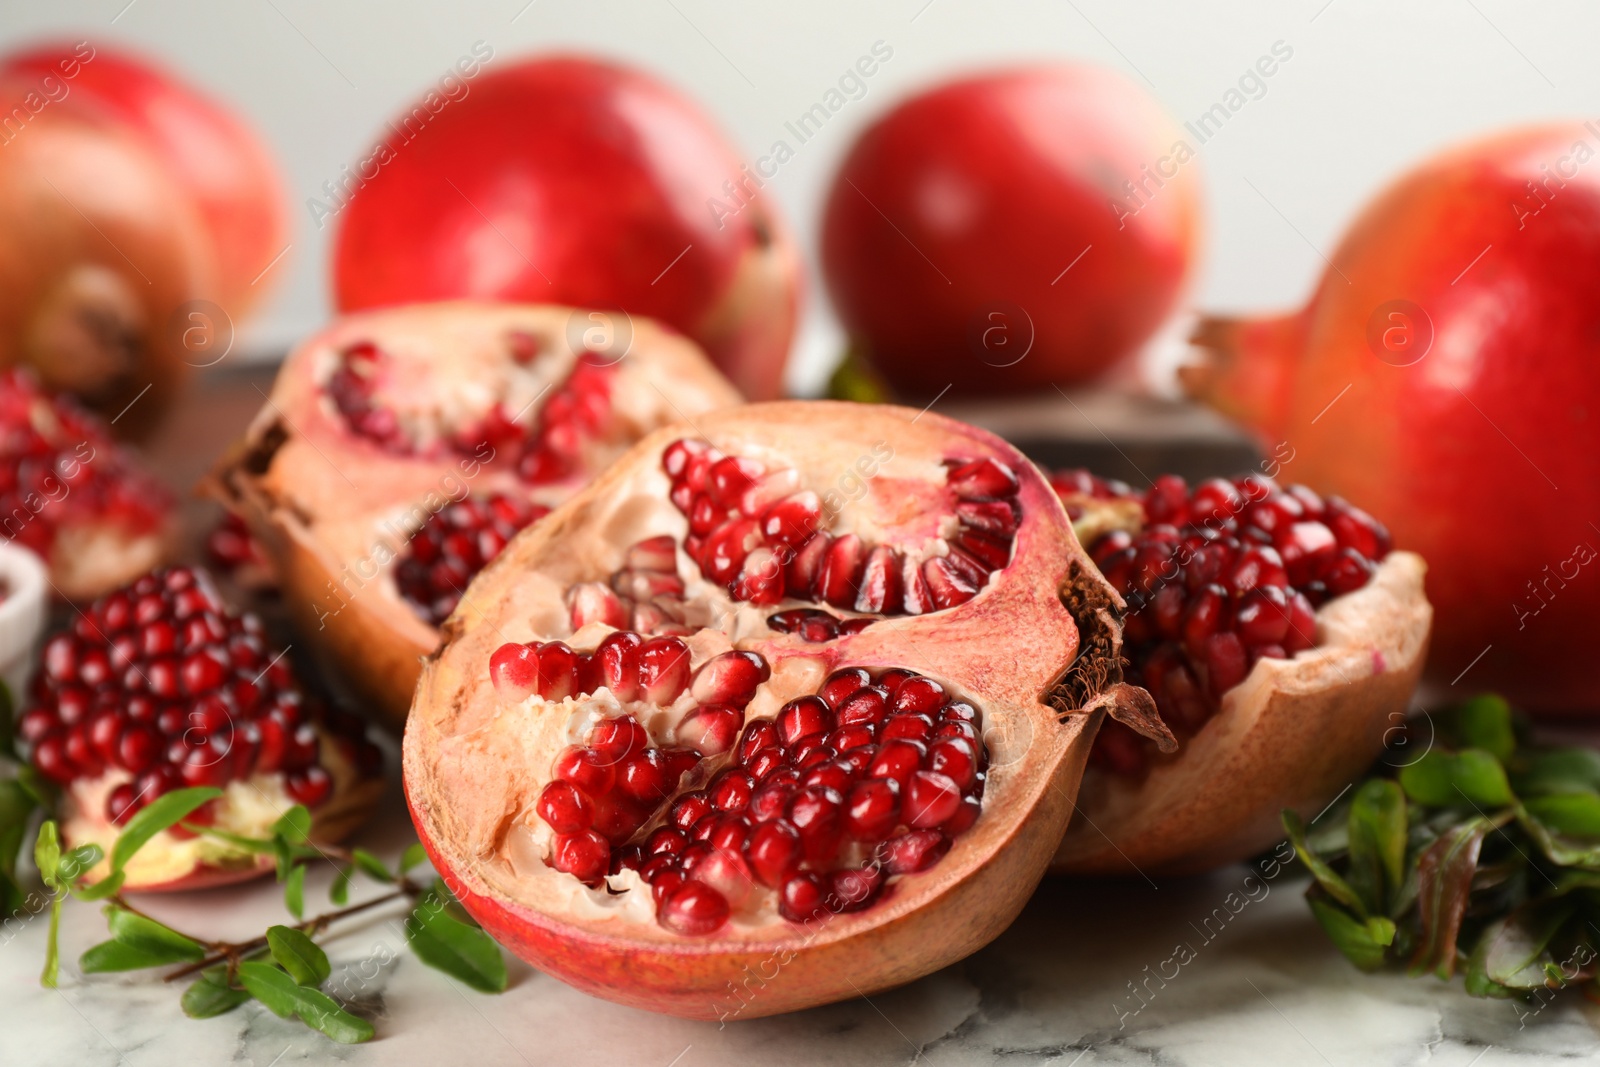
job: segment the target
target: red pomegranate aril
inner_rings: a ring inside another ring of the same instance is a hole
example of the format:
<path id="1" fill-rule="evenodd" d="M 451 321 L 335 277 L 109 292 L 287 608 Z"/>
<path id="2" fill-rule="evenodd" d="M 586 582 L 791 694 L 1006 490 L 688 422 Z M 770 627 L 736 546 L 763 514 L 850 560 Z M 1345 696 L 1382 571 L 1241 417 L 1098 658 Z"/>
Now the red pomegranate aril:
<path id="1" fill-rule="evenodd" d="M 1275 549 L 1263 545 L 1248 547 L 1241 553 L 1230 574 L 1227 584 L 1232 593 L 1237 596 L 1260 586 L 1276 586 L 1282 588 L 1288 587 L 1288 577 L 1281 558 Z"/>
<path id="2" fill-rule="evenodd" d="M 825 786 L 833 789 L 842 795 L 847 793 L 855 776 L 851 765 L 835 760 L 822 762 L 809 767 L 802 776 L 800 782 L 802 788 L 814 786 Z"/>
<path id="3" fill-rule="evenodd" d="M 801 697 L 785 704 L 779 713 L 776 721 L 779 735 L 785 744 L 792 747 L 804 739 L 826 735 L 835 727 L 835 717 L 826 704 L 818 697 Z"/>
<path id="4" fill-rule="evenodd" d="M 816 578 L 815 589 L 818 598 L 835 607 L 853 608 L 857 601 L 861 584 L 861 576 L 865 563 L 866 549 L 860 537 L 854 534 L 847 534 L 834 540 L 823 559 Z"/>
<path id="5" fill-rule="evenodd" d="M 903 712 L 934 713 L 943 705 L 947 698 L 946 689 L 939 683 L 926 677 L 918 676 L 907 680 L 895 690 L 890 700 L 889 706 L 892 714 L 898 714 Z"/>
<path id="6" fill-rule="evenodd" d="M 594 883 L 604 876 L 609 867 L 610 845 L 606 838 L 594 830 L 587 830 L 579 833 L 559 834 L 553 839 L 550 865 L 557 870 L 571 874 L 581 882 Z"/>
<path id="7" fill-rule="evenodd" d="M 867 771 L 868 777 L 893 779 L 904 792 L 913 773 L 919 769 L 926 753 L 926 747 L 920 742 L 908 739 L 896 739 L 883 744 Z"/>
<path id="8" fill-rule="evenodd" d="M 881 843 L 874 855 L 883 872 L 892 875 L 916 873 L 928 869 L 948 852 L 951 842 L 941 831 L 929 829 L 913 830 Z"/>
<path id="9" fill-rule="evenodd" d="M 743 712 L 736 707 L 714 704 L 707 704 L 694 709 L 680 723 L 676 732 L 677 742 L 707 757 L 719 755 L 730 750 L 733 746 L 743 723 Z"/>
<path id="10" fill-rule="evenodd" d="M 940 830 L 951 839 L 963 833 L 973 825 L 981 813 L 981 800 L 971 795 L 963 797 L 954 814 L 940 826 Z"/>
<path id="11" fill-rule="evenodd" d="M 593 822 L 594 805 L 586 794 L 571 783 L 563 780 L 556 780 L 546 785 L 540 795 L 536 808 L 540 816 L 559 834 L 574 834 L 589 829 Z"/>
<path id="12" fill-rule="evenodd" d="M 1248 670 L 1248 662 L 1245 647 L 1238 635 L 1232 632 L 1220 632 L 1207 640 L 1205 652 L 1205 665 L 1208 673 L 1209 687 L 1214 697 L 1218 697 L 1244 680 Z"/>
<path id="13" fill-rule="evenodd" d="M 866 867 L 840 870 L 832 873 L 830 897 L 842 913 L 861 910 L 872 904 L 883 886 L 885 876 L 879 867 L 871 865 Z"/>
<path id="14" fill-rule="evenodd" d="M 922 714 L 901 713 L 893 716 L 884 724 L 880 732 L 880 738 L 885 741 L 893 739 L 905 738 L 920 741 L 926 741 L 933 730 L 933 721 L 928 715 Z"/>
<path id="15" fill-rule="evenodd" d="M 161 740 L 156 730 L 147 724 L 131 723 L 124 727 L 115 744 L 114 762 L 124 770 L 136 774 L 150 769 L 160 756 Z M 269 771 L 273 768 L 262 768 Z"/>
<path id="16" fill-rule="evenodd" d="M 643 752 L 649 743 L 648 732 L 636 721 L 627 715 L 615 718 L 603 719 L 592 727 L 585 742 L 603 760 L 614 766 L 631 754 Z"/>
<path id="17" fill-rule="evenodd" d="M 615 782 L 615 762 L 597 751 L 572 745 L 558 757 L 555 767 L 555 777 L 571 782 L 591 797 L 609 793 Z"/>
<path id="18" fill-rule="evenodd" d="M 956 514 L 968 528 L 985 533 L 993 537 L 1009 539 L 1018 529 L 1020 518 L 1015 504 L 1009 500 L 996 499 L 992 500 L 962 500 L 957 502 L 954 509 Z"/>
<path id="19" fill-rule="evenodd" d="M 954 464 L 947 474 L 946 484 L 958 497 L 968 500 L 996 499 L 1015 495 L 1019 484 L 1015 474 L 1004 464 L 992 458 L 985 458 Z"/>
<path id="20" fill-rule="evenodd" d="M 784 751 L 778 748 L 770 748 L 762 750 L 747 763 L 751 774 L 758 782 L 765 782 L 770 780 L 773 774 L 787 766 L 787 757 Z"/>
<path id="21" fill-rule="evenodd" d="M 867 685 L 860 688 L 838 702 L 831 702 L 837 710 L 837 722 L 843 726 L 877 726 L 887 718 L 889 713 L 889 699 L 886 691 L 880 686 Z"/>
<path id="22" fill-rule="evenodd" d="M 885 778 L 871 778 L 853 784 L 848 795 L 844 819 L 844 831 L 853 840 L 868 841 L 882 840 L 897 824 L 900 817 L 900 785 L 896 780 Z"/>
<path id="23" fill-rule="evenodd" d="M 1248 647 L 1283 643 L 1289 624 L 1289 611 L 1288 598 L 1282 589 L 1270 585 L 1253 589 L 1241 598 L 1235 613 L 1236 632 Z"/>
<path id="24" fill-rule="evenodd" d="M 662 826 L 652 832 L 643 845 L 643 852 L 649 856 L 671 856 L 681 851 L 687 843 L 687 837 L 683 831 L 672 827 Z"/>
<path id="25" fill-rule="evenodd" d="M 539 658 L 534 646 L 523 644 L 509 643 L 499 647 L 491 656 L 489 667 L 490 677 L 496 689 L 508 700 L 521 701 L 536 693 L 538 688 Z"/>
<path id="26" fill-rule="evenodd" d="M 778 910 L 781 917 L 793 923 L 803 923 L 828 913 L 827 900 L 832 886 L 816 871 L 805 871 L 784 882 L 779 894 Z"/>
<path id="27" fill-rule="evenodd" d="M 925 828 L 939 825 L 954 815 L 961 798 L 961 792 L 955 781 L 946 775 L 931 771 L 918 771 L 911 774 L 906 789 L 903 807 L 906 823 L 912 827 Z"/>
<path id="28" fill-rule="evenodd" d="M 829 736 L 829 745 L 844 755 L 854 749 L 874 744 L 877 739 L 874 727 L 868 724 L 862 724 L 842 727 Z"/>
<path id="29" fill-rule="evenodd" d="M 735 769 L 729 768 L 718 775 L 707 787 L 707 794 L 713 805 L 719 811 L 733 813 L 742 812 L 749 806 L 755 785 L 754 781 L 746 774 Z"/>
<path id="30" fill-rule="evenodd" d="M 1316 623 L 1314 609 L 1309 599 L 1302 592 L 1296 592 L 1290 597 L 1289 608 L 1289 623 L 1283 641 L 1284 648 L 1290 654 L 1312 647 L 1316 642 Z"/>
<path id="31" fill-rule="evenodd" d="M 1322 570 L 1318 576 L 1326 588 L 1328 596 L 1339 596 L 1356 590 L 1367 584 L 1373 572 L 1373 565 L 1353 548 L 1343 548 Z"/>
<path id="32" fill-rule="evenodd" d="M 980 738 L 977 728 L 972 722 L 960 720 L 953 720 L 940 723 L 936 728 L 930 740 L 934 742 L 950 738 L 959 738 L 967 740 L 976 745 Z"/>
<path id="33" fill-rule="evenodd" d="M 702 704 L 713 703 L 730 704 L 740 708 L 744 707 L 754 695 L 759 685 L 770 677 L 770 669 L 764 658 L 755 653 L 735 650 L 714 657 L 695 672 L 691 692 L 696 702 Z"/>
<path id="34" fill-rule="evenodd" d="M 672 704 L 689 684 L 690 660 L 688 648 L 680 638 L 668 636 L 652 638 L 644 642 L 639 649 L 641 699 L 660 706 Z"/>
<path id="35" fill-rule="evenodd" d="M 854 606 L 855 610 L 875 614 L 900 614 L 903 608 L 902 581 L 903 562 L 899 553 L 888 546 L 878 545 L 868 552 L 860 574 L 859 590 Z"/>
<path id="36" fill-rule="evenodd" d="M 821 786 L 801 789 L 790 803 L 788 819 L 800 835 L 806 861 L 814 867 L 822 867 L 831 862 L 837 853 L 842 837 L 841 813 L 844 801 L 837 791 Z"/>
<path id="37" fill-rule="evenodd" d="M 703 792 L 693 792 L 680 797 L 673 805 L 669 812 L 668 825 L 686 832 L 690 831 L 701 818 L 713 811 L 713 804 Z"/>
<path id="38" fill-rule="evenodd" d="M 797 776 L 795 782 L 781 781 L 772 781 L 762 782 L 752 793 L 746 812 L 749 817 L 759 823 L 781 818 L 786 811 L 789 803 L 794 795 L 798 781 Z"/>
<path id="39" fill-rule="evenodd" d="M 106 818 L 115 825 L 122 826 L 138 809 L 136 805 L 139 799 L 131 782 L 124 782 L 113 788 L 107 796 L 105 811 Z"/>
<path id="40" fill-rule="evenodd" d="M 754 876 L 761 884 L 774 889 L 781 887 L 799 871 L 803 857 L 803 847 L 800 835 L 791 825 L 777 820 L 760 823 L 752 832 L 746 846 L 746 859 Z"/>
<path id="41" fill-rule="evenodd" d="M 976 747 L 971 741 L 957 736 L 936 741 L 930 745 L 928 756 L 928 770 L 948 776 L 959 789 L 964 791 L 975 780 L 978 769 Z"/>

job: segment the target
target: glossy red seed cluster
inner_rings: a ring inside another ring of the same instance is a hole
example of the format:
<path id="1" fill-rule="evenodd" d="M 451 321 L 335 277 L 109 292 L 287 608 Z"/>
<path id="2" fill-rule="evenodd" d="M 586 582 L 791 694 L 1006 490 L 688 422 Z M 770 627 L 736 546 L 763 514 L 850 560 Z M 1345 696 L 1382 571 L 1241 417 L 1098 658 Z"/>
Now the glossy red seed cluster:
<path id="1" fill-rule="evenodd" d="M 1254 474 L 1227 480 L 1214 477 L 1191 488 L 1176 475 L 1161 475 L 1139 499 L 1146 523 L 1137 534 L 1112 530 L 1088 546 L 1092 558 L 1129 605 L 1123 637 L 1132 680 L 1151 691 L 1166 722 L 1180 734 L 1193 734 L 1217 711 L 1223 694 L 1241 682 L 1260 658 L 1286 658 L 1316 644 L 1315 610 L 1328 600 L 1364 587 L 1392 546 L 1389 532 L 1373 517 L 1338 497 L 1323 498 L 1301 484 L 1281 488 L 1269 478 Z M 1114 723 L 1103 729 L 1093 752 L 1097 762 L 1123 774 L 1140 774 L 1147 762 L 1151 746 L 1127 728 Z M 1077 471 L 1058 473 L 1053 483 L 1079 494 L 1091 476 Z M 1116 495 L 1116 487 L 1104 483 L 1085 494 L 1103 499 Z"/>
<path id="2" fill-rule="evenodd" d="M 972 599 L 994 571 L 1009 563 L 1012 541 L 1020 521 L 1015 473 L 992 458 L 946 460 L 946 488 L 960 528 L 944 550 L 917 560 L 895 546 L 869 543 L 853 532 L 836 537 L 822 530 L 824 518 L 819 494 L 800 486 L 798 472 L 785 468 L 770 470 L 752 459 L 725 455 L 701 440 L 683 439 L 664 450 L 663 467 L 672 482 L 671 500 L 690 521 L 684 549 L 707 580 L 727 589 L 733 599 L 760 605 L 775 604 L 787 597 L 878 615 L 916 615 L 952 607 Z"/>
<path id="3" fill-rule="evenodd" d="M 328 800 L 334 783 L 320 761 L 319 723 L 361 771 L 375 776 L 381 769 L 381 753 L 366 739 L 359 719 L 306 707 L 286 659 L 267 645 L 255 617 L 231 615 L 202 574 L 185 567 L 153 573 L 99 600 L 77 616 L 71 629 L 49 638 L 18 731 L 36 768 L 65 787 L 117 770 L 129 777 L 109 793 L 105 816 L 118 825 L 165 792 L 186 786 L 220 786 L 253 774 L 282 773 L 286 792 L 296 801 L 312 807 Z"/>
<path id="4" fill-rule="evenodd" d="M 258 542 L 254 538 L 244 520 L 231 512 L 226 512 L 208 534 L 204 544 L 206 560 L 213 570 L 231 574 L 243 568 L 262 568 L 270 565 Z"/>
<path id="5" fill-rule="evenodd" d="M 424 620 L 437 627 L 453 612 L 469 581 L 495 557 L 518 531 L 549 512 L 549 508 L 508 495 L 497 493 L 454 501 L 429 517 L 411 538 L 406 552 L 396 564 L 395 578 L 399 591 Z"/>
<path id="6" fill-rule="evenodd" d="M 724 768 L 665 805 L 684 775 L 699 771 L 703 757 L 725 750 L 720 730 L 713 745 L 694 745 L 693 719 L 706 710 L 703 704 L 677 729 L 678 748 L 652 748 L 647 731 L 629 716 L 601 721 L 579 746 L 563 751 L 537 804 L 539 814 L 556 832 L 549 863 L 591 884 L 630 868 L 650 884 L 660 925 L 687 936 L 711 934 L 763 890 L 774 891 L 780 916 L 800 923 L 823 911 L 857 911 L 879 898 L 887 876 L 925 871 L 980 814 L 986 758 L 978 709 L 948 694 L 939 683 L 909 671 L 848 668 L 832 673 L 817 694 L 790 701 L 773 718 L 748 723 Z M 697 672 L 693 685 L 741 710 L 754 691 L 757 672 L 724 657 L 721 671 L 711 672 L 715 659 Z"/>
<path id="7" fill-rule="evenodd" d="M 685 584 L 677 570 L 677 543 L 670 535 L 662 535 L 637 542 L 626 551 L 622 567 L 612 575 L 609 583 L 585 582 L 574 585 L 565 593 L 570 623 L 574 631 L 596 621 L 618 629 L 630 629 L 642 634 L 685 636 L 693 631 L 686 623 Z"/>
<path id="8" fill-rule="evenodd" d="M 137 535 L 160 528 L 172 504 L 170 493 L 141 469 L 114 443 L 99 420 L 63 397 L 50 397 L 41 390 L 31 374 L 20 368 L 0 369 L 0 516 L 6 537 L 49 559 L 58 529 L 73 523 L 110 523 Z"/>
<path id="9" fill-rule="evenodd" d="M 509 410 L 504 402 L 493 405 L 471 426 L 455 427 L 444 443 L 459 453 L 482 457 L 484 445 L 513 456 L 516 473 L 531 486 L 565 481 L 582 472 L 584 443 L 605 433 L 611 418 L 611 393 L 614 365 L 593 354 L 582 354 L 568 377 L 553 389 L 530 427 L 517 421 L 523 412 Z M 419 444 L 396 412 L 378 399 L 379 381 L 387 358 L 374 342 L 364 341 L 345 346 L 323 388 L 351 432 L 397 455 L 414 455 Z M 514 362 L 526 364 L 537 355 L 536 342 L 524 332 L 512 332 L 506 341 Z"/>
<path id="10" fill-rule="evenodd" d="M 766 623 L 774 631 L 793 634 L 810 643 L 822 643 L 862 631 L 876 621 L 873 617 L 860 616 L 851 618 L 841 618 L 823 610 L 801 608 L 775 613 L 767 618 Z"/>

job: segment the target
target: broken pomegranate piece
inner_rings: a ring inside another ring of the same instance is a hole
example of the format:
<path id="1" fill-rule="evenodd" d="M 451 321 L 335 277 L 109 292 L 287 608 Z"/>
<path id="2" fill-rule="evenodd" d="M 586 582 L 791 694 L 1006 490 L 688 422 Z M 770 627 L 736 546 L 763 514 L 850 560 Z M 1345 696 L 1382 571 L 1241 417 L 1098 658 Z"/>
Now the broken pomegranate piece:
<path id="1" fill-rule="evenodd" d="M 56 594 L 71 599 L 91 599 L 157 565 L 165 552 L 172 495 L 140 467 L 126 449 L 114 443 L 104 425 L 68 398 L 45 395 L 27 369 L 0 369 L 0 523 L 7 539 L 31 550 L 47 561 Z"/>
<path id="2" fill-rule="evenodd" d="M 312 810 L 314 840 L 333 841 L 356 827 L 381 791 L 382 756 L 357 718 L 319 707 L 301 694 L 284 653 L 269 646 L 255 617 L 230 613 L 201 571 L 176 568 L 146 575 L 79 612 L 71 628 L 47 639 L 18 732 L 33 766 L 63 789 L 62 829 L 70 844 L 100 843 L 108 853 L 119 828 L 146 805 L 171 790 L 196 786 L 222 787 L 224 792 L 187 821 L 251 837 L 268 836 L 271 823 L 295 803 Z M 235 881 L 271 868 L 272 858 L 178 826 L 159 835 L 125 868 L 129 890 L 184 889 Z"/>
<path id="3" fill-rule="evenodd" d="M 1402 718 L 1424 658 L 1431 612 L 1422 591 L 1423 563 L 1414 554 L 1395 552 L 1383 524 L 1346 501 L 1254 474 L 1190 485 L 1177 475 L 1159 475 L 1144 494 L 1074 469 L 1051 478 L 1096 563 L 1125 602 L 1123 655 L 1128 679 L 1146 688 L 1182 746 L 1170 756 L 1120 722 L 1106 722 L 1095 742 L 1080 802 L 1088 818 L 1070 831 L 1057 864 L 1072 871 L 1186 871 L 1243 859 L 1279 839 L 1278 813 L 1287 806 L 1314 813 L 1378 754 L 1386 731 Z"/>
<path id="4" fill-rule="evenodd" d="M 1061 838 L 1100 711 L 1151 713 L 1148 695 L 1120 682 L 1115 595 L 1086 559 L 1050 486 L 1021 454 L 987 433 L 928 413 L 883 406 L 792 402 L 718 411 L 647 437 L 600 478 L 513 542 L 472 588 L 484 611 L 453 614 L 420 680 L 405 738 L 406 791 L 422 841 L 461 901 L 497 939 L 540 968 L 593 993 L 643 1007 L 706 1018 L 771 1014 L 898 985 L 965 955 L 1001 931 L 1025 900 Z M 749 1000 L 737 983 L 768 958 L 786 959 L 783 976 Z M 963 542 L 988 522 L 995 550 L 956 563 Z"/>
<path id="5" fill-rule="evenodd" d="M 643 434 L 740 399 L 691 344 L 642 319 L 632 322 L 631 341 L 617 352 L 575 347 L 586 313 L 557 308 L 462 302 L 404 307 L 352 316 L 292 352 L 243 447 L 216 472 L 211 487 L 249 525 L 282 576 L 285 598 L 298 627 L 360 691 L 398 723 L 409 703 L 420 657 L 439 642 L 438 626 L 460 605 L 473 578 L 517 532 L 569 496 Z"/>

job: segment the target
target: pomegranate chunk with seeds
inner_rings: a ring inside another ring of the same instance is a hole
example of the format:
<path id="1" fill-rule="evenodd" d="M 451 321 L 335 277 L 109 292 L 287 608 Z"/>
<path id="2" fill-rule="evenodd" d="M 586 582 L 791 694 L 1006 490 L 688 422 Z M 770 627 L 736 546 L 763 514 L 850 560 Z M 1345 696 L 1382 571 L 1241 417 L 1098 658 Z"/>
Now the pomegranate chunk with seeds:
<path id="1" fill-rule="evenodd" d="M 1135 501 L 1144 519 L 1137 532 L 1119 529 L 1102 533 L 1087 545 L 1091 557 L 1127 603 L 1124 636 L 1130 678 L 1151 692 L 1165 721 L 1180 735 L 1193 735 L 1218 711 L 1223 695 L 1243 681 L 1260 658 L 1285 659 L 1316 645 L 1316 610 L 1331 599 L 1364 587 L 1393 546 L 1386 527 L 1339 497 L 1322 498 L 1302 485 L 1283 487 L 1259 474 L 1203 481 L 1191 489 L 1178 475 L 1160 475 L 1143 495 L 1078 469 L 1056 473 L 1051 481 L 1070 511 L 1081 517 L 1094 501 Z M 1124 776 L 1144 773 L 1153 745 L 1121 723 L 1106 723 L 1091 756 L 1094 763 Z"/>
<path id="2" fill-rule="evenodd" d="M 301 803 L 320 819 L 335 807 L 336 791 L 370 793 L 381 786 L 382 757 L 359 719 L 306 701 L 282 652 L 269 646 L 255 617 L 230 613 L 201 571 L 178 567 L 150 574 L 94 603 L 76 617 L 71 628 L 48 639 L 17 730 L 35 768 L 65 790 L 66 830 L 80 844 L 86 836 L 103 844 L 138 811 L 174 788 L 248 783 L 243 804 L 213 802 L 188 820 L 238 832 L 259 833 L 261 826 L 226 826 L 229 817 L 250 808 Z M 256 860 L 232 857 L 233 865 L 253 874 Z M 179 826 L 169 833 L 176 839 L 194 836 Z M 130 876 L 130 888 L 154 888 Z"/>
<path id="3" fill-rule="evenodd" d="M 800 487 L 797 472 L 726 454 L 698 439 L 679 439 L 664 451 L 661 465 L 671 481 L 670 500 L 690 521 L 684 549 L 706 579 L 726 589 L 733 600 L 771 606 L 787 598 L 883 616 L 918 615 L 950 608 L 972 599 L 996 571 L 1008 563 L 1015 529 L 1017 475 L 1002 461 L 989 457 L 974 459 L 947 458 L 940 506 L 954 514 L 958 530 L 929 549 L 870 544 L 854 533 L 830 534 L 822 500 L 815 491 Z M 777 612 L 773 628 L 815 643 L 858 630 L 872 621 L 838 620 L 827 612 Z M 1011 520 L 995 517 L 1009 511 Z"/>
<path id="4" fill-rule="evenodd" d="M 471 497 L 452 503 L 430 516 L 408 542 L 407 550 L 397 563 L 394 579 L 401 594 L 430 625 L 438 626 L 453 612 L 470 580 L 495 557 L 517 531 L 548 513 L 550 509 L 500 492 L 482 497 Z"/>
<path id="5" fill-rule="evenodd" d="M 765 899 L 791 920 L 801 912 L 782 901 L 808 899 L 812 882 L 825 886 L 815 902 L 836 912 L 866 907 L 889 886 L 884 876 L 925 870 L 973 823 L 962 802 L 981 807 L 986 753 L 981 741 L 968 740 L 959 727 L 982 728 L 973 704 L 949 697 L 939 683 L 904 670 L 878 672 L 894 690 L 892 706 L 869 671 L 841 668 L 825 679 L 820 696 L 801 696 L 782 705 L 775 718 L 752 721 L 734 742 L 746 706 L 772 673 L 761 655 L 738 650 L 723 653 L 647 700 L 660 708 L 687 694 L 696 704 L 679 719 L 674 747 L 659 746 L 630 714 L 593 724 L 578 746 L 561 753 L 535 807 L 554 835 L 547 863 L 592 885 L 627 868 L 653 887 L 657 918 L 663 927 L 689 937 L 715 932 L 732 914 Z M 490 673 L 501 692 L 512 699 L 586 697 L 599 652 L 574 654 L 562 643 L 504 646 L 491 658 Z M 924 733 L 960 724 L 957 731 L 931 744 L 895 739 L 897 725 L 918 720 Z M 722 739 L 712 746 L 684 742 L 706 735 L 701 721 L 715 716 Z M 637 634 L 619 633 L 607 638 L 616 647 L 644 647 Z M 841 726 L 842 716 L 872 703 L 880 712 Z M 548 680 L 542 665 L 553 653 L 562 665 L 560 679 Z M 688 647 L 668 637 L 668 649 L 687 665 Z M 732 750 L 731 759 L 712 775 L 710 758 Z M 645 689 L 650 669 L 641 662 L 637 686 Z M 608 843 L 608 859 L 598 855 L 595 834 Z"/>

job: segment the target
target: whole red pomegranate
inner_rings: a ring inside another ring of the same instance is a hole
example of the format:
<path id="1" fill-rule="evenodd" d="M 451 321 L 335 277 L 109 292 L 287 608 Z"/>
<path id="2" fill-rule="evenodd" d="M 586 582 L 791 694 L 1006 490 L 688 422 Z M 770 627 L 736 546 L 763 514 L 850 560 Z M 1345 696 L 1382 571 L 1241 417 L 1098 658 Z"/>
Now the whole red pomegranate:
<path id="1" fill-rule="evenodd" d="M 329 654 L 332 666 L 397 724 L 404 721 L 422 656 L 438 644 L 441 626 L 463 601 L 468 612 L 482 611 L 467 585 L 517 531 L 563 501 L 650 430 L 738 402 L 740 397 L 692 344 L 645 319 L 635 319 L 611 347 L 585 344 L 592 312 L 547 307 L 451 302 L 350 315 L 302 344 L 285 360 L 269 399 L 238 449 L 219 466 L 210 487 L 249 528 L 243 541 L 229 546 L 237 558 L 264 551 L 302 634 Z"/>
<path id="2" fill-rule="evenodd" d="M 1564 125 L 1518 130 L 1447 151 L 1399 179 L 1366 208 L 1341 243 L 1307 307 L 1293 314 L 1256 320 L 1207 319 L 1197 333 L 1199 361 L 1183 373 L 1189 391 L 1254 430 L 1262 442 L 1292 446 L 1294 477 L 1323 492 L 1341 494 L 1385 517 L 1397 545 L 1420 553 L 1429 563 L 1428 592 L 1439 614 L 1429 671 L 1433 681 L 1500 690 L 1520 706 L 1547 711 L 1594 710 L 1600 689 L 1585 666 L 1591 619 L 1600 607 L 1600 577 L 1589 568 L 1600 546 L 1600 419 L 1600 305 L 1592 298 L 1600 273 L 1600 168 L 1590 164 L 1600 140 L 1589 126 Z"/>
<path id="3" fill-rule="evenodd" d="M 0 535 L 33 551 L 48 564 L 52 589 L 58 597 L 89 600 L 129 581 L 161 562 L 169 547 L 173 501 L 170 493 L 125 449 L 113 442 L 105 425 L 64 396 L 52 397 L 42 391 L 27 368 L 0 369 Z"/>
<path id="4" fill-rule="evenodd" d="M 1424 564 L 1412 553 L 1391 551 L 1389 532 L 1378 520 L 1338 497 L 1323 498 L 1300 484 L 1283 487 L 1261 474 L 1208 479 L 1192 487 L 1175 475 L 1161 475 L 1142 495 L 1082 471 L 1061 471 L 1051 478 L 1092 558 L 1125 602 L 1123 653 L 1129 680 L 1147 688 L 1182 747 L 1165 755 L 1120 722 L 1107 723 L 1097 737 L 1078 802 L 1085 819 L 1070 826 L 1055 865 L 1074 873 L 1186 873 L 1246 859 L 1281 839 L 1280 813 L 1288 807 L 1311 818 L 1368 766 L 1404 718 L 1426 654 L 1431 611 L 1422 591 Z"/>
<path id="5" fill-rule="evenodd" d="M 194 201 L 211 242 L 216 271 L 216 290 L 202 294 L 220 305 L 233 320 L 241 322 L 272 288 L 271 277 L 261 277 L 288 244 L 287 200 L 273 156 L 259 136 L 237 114 L 152 60 L 81 41 L 43 44 L 0 58 L 0 78 L 13 77 L 24 83 L 38 83 L 53 107 L 65 107 L 106 122 L 138 137 L 166 166 L 171 177 Z"/>
<path id="6" fill-rule="evenodd" d="M 79 612 L 70 629 L 48 639 L 17 730 L 33 766 L 62 788 L 61 827 L 69 844 L 99 843 L 108 855 L 119 829 L 139 810 L 171 789 L 211 785 L 225 791 L 185 821 L 236 835 L 266 837 L 273 822 L 295 803 L 313 812 L 313 839 L 332 842 L 357 827 L 381 792 L 381 753 L 365 736 L 360 720 L 316 705 L 302 696 L 284 652 L 269 646 L 255 617 L 230 613 L 202 572 L 176 567 L 146 575 Z M 274 858 L 180 826 L 161 832 L 126 866 L 126 890 L 187 890 L 235 881 L 270 870 Z"/>
<path id="7" fill-rule="evenodd" d="M 902 103 L 861 135 L 843 164 L 827 199 L 822 243 L 823 265 L 833 304 L 862 352 L 896 389 L 907 395 L 931 395 L 949 386 L 968 393 L 1011 393 L 1092 379 L 1137 348 L 1173 310 L 1192 265 L 1199 236 L 1200 184 L 1193 150 L 1154 100 L 1121 75 L 1090 67 L 1058 65 L 1002 70 L 946 83 Z"/>
<path id="8" fill-rule="evenodd" d="M 643 72 L 587 58 L 558 55 L 497 66 L 464 82 L 464 89 L 431 112 L 420 103 L 394 123 L 395 133 L 362 164 L 347 201 L 334 204 L 340 217 L 333 265 L 338 306 L 347 311 L 406 302 L 466 297 L 616 309 L 657 319 L 696 340 L 740 390 L 756 400 L 782 395 L 784 366 L 794 330 L 800 283 L 799 256 L 767 199 L 752 185 L 737 153 L 694 103 Z"/>
<path id="9" fill-rule="evenodd" d="M 1147 693 L 1120 682 L 1115 596 L 1083 554 L 1052 489 L 1020 453 L 987 433 L 929 413 L 887 406 L 789 402 L 728 409 L 652 433 L 588 487 L 512 543 L 473 583 L 477 611 L 452 615 L 442 647 L 425 664 L 404 741 L 406 795 L 424 846 L 464 906 L 501 942 L 541 969 L 594 994 L 639 1007 L 698 1018 L 747 1018 L 850 998 L 904 983 L 966 955 L 999 934 L 1024 903 L 1060 841 L 1101 709 L 1143 722 L 1153 713 Z M 681 617 L 640 621 L 617 603 L 649 595 L 681 605 Z M 791 626 L 798 614 L 833 619 L 832 631 Z"/>

